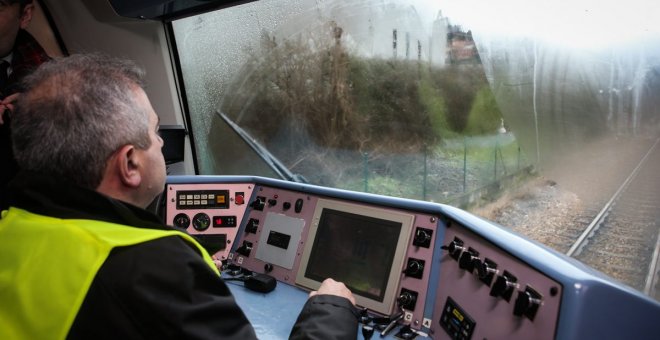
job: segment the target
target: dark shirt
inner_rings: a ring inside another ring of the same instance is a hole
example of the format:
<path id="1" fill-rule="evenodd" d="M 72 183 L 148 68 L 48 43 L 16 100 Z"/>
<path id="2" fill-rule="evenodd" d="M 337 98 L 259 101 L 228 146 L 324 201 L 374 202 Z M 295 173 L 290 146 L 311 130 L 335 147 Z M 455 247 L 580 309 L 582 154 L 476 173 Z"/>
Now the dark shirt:
<path id="1" fill-rule="evenodd" d="M 31 34 L 26 31 L 21 29 L 18 33 L 12 52 L 13 54 L 11 64 L 12 73 L 9 75 L 7 83 L 3 89 L 0 89 L 3 98 L 11 94 L 22 91 L 22 86 L 21 82 L 26 76 L 34 71 L 40 64 L 52 60 Z"/>
<path id="2" fill-rule="evenodd" d="M 0 99 L 22 90 L 22 79 L 43 63 L 51 59 L 33 37 L 26 30 L 19 30 L 13 50 L 11 65 L 12 72 L 9 76 L 6 84 L 0 90 Z M 10 138 L 11 132 L 10 127 L 11 116 L 5 111 L 3 118 L 4 124 L 0 125 L 0 210 L 4 210 L 8 207 L 7 202 L 7 184 L 17 173 L 18 167 L 14 158 Z"/>
<path id="3" fill-rule="evenodd" d="M 166 237 L 133 246 L 114 248 L 98 272 L 68 335 L 68 339 L 219 339 L 256 339 L 255 332 L 224 282 L 203 260 L 196 248 L 179 237 Z M 71 185 L 65 180 L 22 171 L 10 184 L 13 191 L 11 205 L 38 214 L 68 219 L 92 219 L 144 228 L 167 229 L 156 216 L 147 211 L 105 196 L 93 191 Z M 347 299 L 322 294 L 309 299 L 300 315 L 291 335 L 291 339 L 355 339 L 357 335 L 357 312 Z"/>

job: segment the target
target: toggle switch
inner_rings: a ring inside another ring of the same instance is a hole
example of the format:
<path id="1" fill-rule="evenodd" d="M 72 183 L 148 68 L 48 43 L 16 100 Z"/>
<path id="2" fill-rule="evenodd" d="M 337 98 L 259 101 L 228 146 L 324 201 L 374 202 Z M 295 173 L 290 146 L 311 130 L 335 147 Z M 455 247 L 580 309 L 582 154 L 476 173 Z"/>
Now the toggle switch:
<path id="1" fill-rule="evenodd" d="M 490 292 L 490 296 L 496 297 L 500 297 L 509 302 L 514 290 L 518 288 L 519 285 L 516 283 L 517 279 L 516 277 L 504 270 L 504 273 L 496 278 L 495 282 L 491 288 Z"/>
<path id="2" fill-rule="evenodd" d="M 480 261 L 478 257 L 479 253 L 479 252 L 470 247 L 470 248 L 462 253 L 459 259 L 459 266 L 460 268 L 465 270 L 470 273 L 472 273 L 474 269 L 475 261 Z"/>
<path id="3" fill-rule="evenodd" d="M 256 234 L 258 229 L 259 221 L 258 219 L 250 218 L 247 223 L 245 228 L 245 232 L 247 233 L 251 233 Z"/>
<path id="4" fill-rule="evenodd" d="M 517 316 L 524 316 L 533 321 L 535 317 L 537 311 L 542 301 L 542 296 L 532 288 L 527 285 L 524 291 L 519 291 L 518 296 L 515 302 L 513 314 Z"/>
<path id="5" fill-rule="evenodd" d="M 487 258 L 486 257 L 483 261 L 479 260 L 475 261 L 474 265 L 477 270 L 477 275 L 482 282 L 489 286 L 490 286 L 492 282 L 495 275 L 499 273 L 499 270 L 497 270 L 497 264 L 493 261 Z"/>
<path id="6" fill-rule="evenodd" d="M 442 248 L 440 249 L 447 250 L 449 255 L 453 258 L 458 261 L 459 258 L 462 251 L 466 250 L 463 246 L 464 244 L 462 240 L 456 237 L 455 237 L 453 241 L 451 241 L 448 245 L 444 245 L 440 247 Z"/>
<path id="7" fill-rule="evenodd" d="M 254 209 L 259 211 L 263 211 L 265 205 L 266 199 L 265 197 L 259 196 L 258 196 L 255 201 L 254 201 L 249 205 Z"/>
<path id="8" fill-rule="evenodd" d="M 251 242 L 243 241 L 243 243 L 240 247 L 236 249 L 236 252 L 246 257 L 249 257 L 252 249 L 253 248 L 253 244 Z"/>

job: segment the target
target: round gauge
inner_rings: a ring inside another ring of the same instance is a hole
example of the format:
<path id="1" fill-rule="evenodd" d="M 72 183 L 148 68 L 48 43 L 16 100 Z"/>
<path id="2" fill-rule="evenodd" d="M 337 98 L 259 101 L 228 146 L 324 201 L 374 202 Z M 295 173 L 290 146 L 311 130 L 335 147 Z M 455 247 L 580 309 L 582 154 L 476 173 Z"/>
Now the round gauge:
<path id="1" fill-rule="evenodd" d="M 178 227 L 179 228 L 186 229 L 189 227 L 190 223 L 190 219 L 188 215 L 184 213 L 178 213 L 174 218 L 173 222 L 174 226 Z"/>
<path id="2" fill-rule="evenodd" d="M 207 229 L 210 225 L 211 221 L 209 216 L 207 214 L 203 213 L 197 213 L 193 218 L 192 224 L 195 229 L 199 231 L 203 231 Z"/>

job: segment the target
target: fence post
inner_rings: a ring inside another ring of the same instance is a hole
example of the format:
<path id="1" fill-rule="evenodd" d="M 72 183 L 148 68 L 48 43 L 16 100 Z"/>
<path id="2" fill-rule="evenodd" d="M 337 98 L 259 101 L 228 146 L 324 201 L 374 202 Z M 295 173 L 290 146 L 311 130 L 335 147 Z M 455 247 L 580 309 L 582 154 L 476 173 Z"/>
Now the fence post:
<path id="1" fill-rule="evenodd" d="M 467 146 L 466 139 L 465 135 L 463 139 L 464 145 L 464 156 L 463 175 L 463 193 L 465 193 L 467 188 L 466 189 L 467 184 L 466 180 L 467 164 Z"/>
<path id="2" fill-rule="evenodd" d="M 497 179 L 497 160 L 498 142 L 496 138 L 496 142 L 494 150 L 494 181 L 498 180 Z"/>
<path id="3" fill-rule="evenodd" d="M 427 155 L 428 151 L 427 146 L 428 145 L 424 144 L 423 149 L 424 157 L 423 176 L 423 186 L 422 199 L 426 201 L 427 189 L 426 190 L 427 183 Z"/>
<path id="4" fill-rule="evenodd" d="M 365 193 L 368 192 L 368 154 L 369 153 L 365 152 L 361 155 L 363 155 L 363 169 L 364 187 L 364 191 Z"/>

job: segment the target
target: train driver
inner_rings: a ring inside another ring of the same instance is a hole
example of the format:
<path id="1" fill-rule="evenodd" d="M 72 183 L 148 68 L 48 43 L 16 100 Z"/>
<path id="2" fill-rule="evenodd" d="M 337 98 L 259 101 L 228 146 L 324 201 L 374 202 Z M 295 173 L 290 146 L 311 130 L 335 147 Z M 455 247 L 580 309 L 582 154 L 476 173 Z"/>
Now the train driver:
<path id="1" fill-rule="evenodd" d="M 188 235 L 164 227 L 158 218 L 144 209 L 163 190 L 166 174 L 158 128 L 159 120 L 142 87 L 142 71 L 131 62 L 98 55 L 76 55 L 45 63 L 26 79 L 26 91 L 18 98 L 12 129 L 15 155 L 21 171 L 10 184 L 13 190 L 9 210 L 3 211 L 0 226 L 0 339 L 100 338 L 255 339 L 255 332 L 220 276 L 208 253 Z M 329 279 L 308 299 L 291 332 L 293 339 L 356 339 L 358 315 L 353 294 L 342 284 Z"/>

